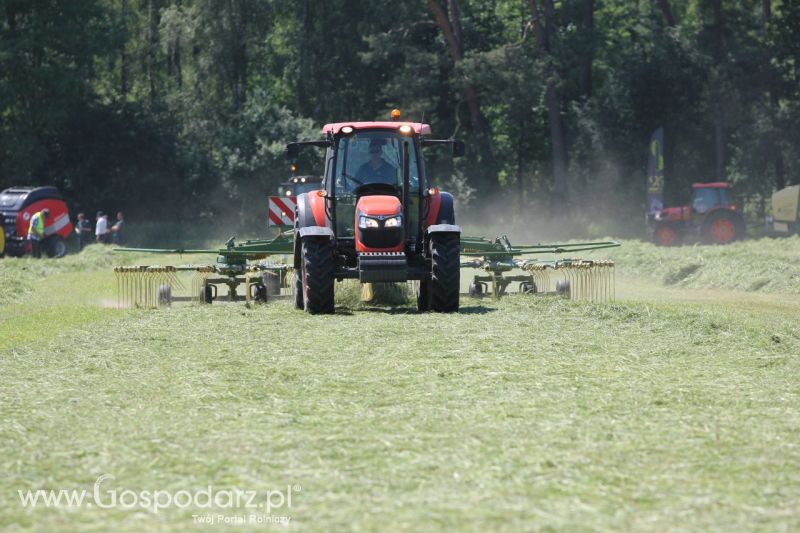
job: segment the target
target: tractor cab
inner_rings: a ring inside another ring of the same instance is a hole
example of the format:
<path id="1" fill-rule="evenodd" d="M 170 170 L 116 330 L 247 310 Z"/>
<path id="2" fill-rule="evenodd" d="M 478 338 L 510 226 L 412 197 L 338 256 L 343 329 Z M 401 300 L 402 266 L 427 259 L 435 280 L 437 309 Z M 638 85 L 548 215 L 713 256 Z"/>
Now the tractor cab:
<path id="1" fill-rule="evenodd" d="M 452 195 L 428 186 L 421 152 L 424 146 L 452 145 L 454 157 L 463 154 L 464 144 L 453 139 L 433 140 L 425 138 L 431 133 L 430 125 L 399 121 L 399 111 L 393 110 L 391 121 L 333 123 L 323 126 L 323 140 L 287 144 L 287 158 L 294 160 L 302 146 L 315 146 L 326 150 L 323 182 L 320 189 L 298 195 L 295 222 L 295 268 L 303 274 L 297 277 L 296 294 L 302 295 L 294 304 L 311 313 L 333 312 L 333 281 L 351 278 L 363 283 L 419 281 L 418 309 L 451 312 L 458 309 L 459 228 L 455 223 Z"/>
<path id="2" fill-rule="evenodd" d="M 410 247 L 414 249 L 419 217 L 421 175 L 419 169 L 417 144 L 407 135 L 401 135 L 395 123 L 392 129 L 363 129 L 339 137 L 331 154 L 335 161 L 333 172 L 326 176 L 325 188 L 330 197 L 336 199 L 336 206 L 333 215 L 338 239 L 354 239 L 356 249 L 360 251 L 382 250 L 399 251 L 404 249 L 404 237 L 408 238 Z M 407 215 L 408 224 L 403 223 L 403 215 Z M 403 210 L 404 198 L 408 209 Z"/>
<path id="3" fill-rule="evenodd" d="M 734 209 L 733 203 L 729 199 L 728 191 L 731 187 L 729 183 L 719 182 L 713 183 L 694 183 L 692 186 L 692 212 L 703 215 L 715 209 L 722 208 Z"/>

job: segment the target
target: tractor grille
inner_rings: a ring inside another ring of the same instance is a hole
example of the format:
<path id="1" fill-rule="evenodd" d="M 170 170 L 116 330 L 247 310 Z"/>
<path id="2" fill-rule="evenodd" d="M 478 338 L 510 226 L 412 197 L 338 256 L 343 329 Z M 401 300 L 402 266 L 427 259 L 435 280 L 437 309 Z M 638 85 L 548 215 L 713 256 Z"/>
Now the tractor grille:
<path id="1" fill-rule="evenodd" d="M 398 228 L 382 228 L 366 229 L 358 228 L 359 239 L 367 248 L 378 249 L 394 248 L 402 242 L 403 238 L 403 231 L 402 227 Z"/>
<path id="2" fill-rule="evenodd" d="M 405 253 L 401 252 L 377 252 L 373 253 L 360 253 L 358 259 L 359 281 L 363 283 L 380 282 L 399 282 L 407 280 L 407 273 L 408 267 Z"/>

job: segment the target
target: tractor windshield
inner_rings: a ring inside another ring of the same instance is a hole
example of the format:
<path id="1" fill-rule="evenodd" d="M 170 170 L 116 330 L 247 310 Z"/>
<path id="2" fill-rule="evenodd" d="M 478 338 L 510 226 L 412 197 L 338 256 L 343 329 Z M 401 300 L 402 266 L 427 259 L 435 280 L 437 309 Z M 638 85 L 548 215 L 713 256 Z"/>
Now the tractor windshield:
<path id="1" fill-rule="evenodd" d="M 694 189 L 693 201 L 692 206 L 694 211 L 701 214 L 707 212 L 716 207 L 729 204 L 727 197 L 727 189 L 715 187 L 703 187 Z"/>
<path id="2" fill-rule="evenodd" d="M 337 196 L 353 194 L 360 186 L 377 183 L 393 185 L 399 193 L 402 189 L 403 178 L 402 159 L 402 142 L 408 142 L 409 152 L 409 192 L 416 192 L 419 188 L 419 174 L 415 146 L 411 138 L 401 136 L 394 131 L 374 130 L 370 131 L 357 132 L 349 136 L 340 138 L 337 148 L 336 159 L 335 184 Z"/>

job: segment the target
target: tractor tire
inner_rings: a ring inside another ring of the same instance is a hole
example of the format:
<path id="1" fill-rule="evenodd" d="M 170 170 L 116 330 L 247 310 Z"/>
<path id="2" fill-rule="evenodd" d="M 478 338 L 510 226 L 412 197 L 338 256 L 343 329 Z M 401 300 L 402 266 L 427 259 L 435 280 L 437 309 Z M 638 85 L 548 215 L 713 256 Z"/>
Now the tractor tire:
<path id="1" fill-rule="evenodd" d="M 482 298 L 484 294 L 483 291 L 483 287 L 481 283 L 476 283 L 474 282 L 469 284 L 468 293 L 470 297 L 478 298 Z"/>
<path id="2" fill-rule="evenodd" d="M 253 297 L 253 301 L 258 304 L 264 304 L 268 302 L 268 287 L 262 283 L 255 286 Z"/>
<path id="3" fill-rule="evenodd" d="M 214 297 L 214 290 L 210 284 L 204 283 L 200 288 L 198 296 L 201 303 L 206 304 L 212 304 Z"/>
<path id="4" fill-rule="evenodd" d="M 304 304 L 305 311 L 311 314 L 329 314 L 334 312 L 334 283 L 335 267 L 332 244 L 329 239 L 311 238 L 304 238 L 302 244 L 302 273 Z"/>
<path id="5" fill-rule="evenodd" d="M 571 292 L 571 286 L 569 280 L 557 280 L 556 285 L 556 294 L 561 296 L 565 296 L 569 297 Z"/>
<path id="6" fill-rule="evenodd" d="M 533 282 L 520 282 L 519 292 L 523 294 L 536 294 L 538 291 L 536 284 Z"/>
<path id="7" fill-rule="evenodd" d="M 653 233 L 653 243 L 659 246 L 676 246 L 680 243 L 682 236 L 679 228 L 675 224 L 667 223 L 661 223 L 655 226 Z"/>
<path id="8" fill-rule="evenodd" d="M 295 309 L 302 310 L 304 309 L 304 304 L 303 287 L 302 280 L 301 271 L 295 270 L 293 277 L 294 279 L 293 283 L 293 287 L 294 305 Z"/>
<path id="9" fill-rule="evenodd" d="M 431 293 L 431 309 L 435 312 L 457 312 L 459 308 L 460 268 L 460 236 L 456 234 L 434 234 L 431 240 L 430 246 L 432 262 Z"/>
<path id="10" fill-rule="evenodd" d="M 281 278 L 279 273 L 268 272 L 264 272 L 261 277 L 262 283 L 265 288 L 267 296 L 280 296 L 281 290 Z"/>
<path id="11" fill-rule="evenodd" d="M 65 256 L 67 249 L 66 244 L 63 238 L 57 235 L 52 235 L 45 240 L 44 245 L 44 250 L 49 258 L 61 258 Z"/>
<path id="12" fill-rule="evenodd" d="M 431 292 L 431 283 L 429 279 L 424 279 L 419 282 L 419 291 L 417 295 L 417 310 L 420 312 L 426 312 L 430 310 Z"/>
<path id="13" fill-rule="evenodd" d="M 166 306 L 171 306 L 172 300 L 172 290 L 170 285 L 166 284 L 161 284 L 158 289 L 157 298 L 159 307 Z"/>
<path id="14" fill-rule="evenodd" d="M 741 215 L 732 211 L 724 210 L 719 210 L 709 216 L 703 224 L 701 234 L 704 241 L 709 244 L 729 244 L 735 240 L 742 239 L 745 233 L 745 225 Z"/>

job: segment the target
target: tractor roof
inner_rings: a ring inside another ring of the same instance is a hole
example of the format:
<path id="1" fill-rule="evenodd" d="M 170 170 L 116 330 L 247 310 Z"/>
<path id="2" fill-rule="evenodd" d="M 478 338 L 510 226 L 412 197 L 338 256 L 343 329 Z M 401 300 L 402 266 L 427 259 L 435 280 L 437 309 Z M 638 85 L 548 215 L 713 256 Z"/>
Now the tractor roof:
<path id="1" fill-rule="evenodd" d="M 347 122 L 326 124 L 321 131 L 325 134 L 329 133 L 338 134 L 342 127 L 351 126 L 356 130 L 363 129 L 382 129 L 395 130 L 404 125 L 408 125 L 412 127 L 417 135 L 426 135 L 431 134 L 431 129 L 428 124 L 404 122 L 398 121 L 375 121 L 373 122 Z"/>
<path id="2" fill-rule="evenodd" d="M 692 188 L 696 189 L 707 188 L 730 188 L 732 184 L 725 182 L 713 182 L 709 183 L 693 183 Z"/>

